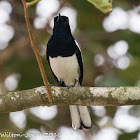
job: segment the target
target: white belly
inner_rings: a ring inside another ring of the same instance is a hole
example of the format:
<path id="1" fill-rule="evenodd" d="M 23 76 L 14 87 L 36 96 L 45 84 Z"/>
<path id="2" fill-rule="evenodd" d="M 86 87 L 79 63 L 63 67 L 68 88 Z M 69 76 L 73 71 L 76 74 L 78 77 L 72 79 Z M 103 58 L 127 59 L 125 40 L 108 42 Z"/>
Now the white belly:
<path id="1" fill-rule="evenodd" d="M 78 80 L 79 78 L 79 67 L 76 55 L 75 54 L 69 57 L 63 57 L 59 56 L 54 58 L 49 57 L 50 63 L 51 68 L 53 72 L 60 82 L 61 81 L 65 81 L 63 82 L 67 85 L 73 85 L 75 81 L 75 79 Z"/>

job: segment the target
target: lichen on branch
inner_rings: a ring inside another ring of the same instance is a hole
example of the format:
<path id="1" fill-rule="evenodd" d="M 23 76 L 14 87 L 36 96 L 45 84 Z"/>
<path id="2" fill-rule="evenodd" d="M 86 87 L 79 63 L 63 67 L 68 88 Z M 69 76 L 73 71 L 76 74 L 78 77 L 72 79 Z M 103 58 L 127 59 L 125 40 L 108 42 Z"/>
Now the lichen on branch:
<path id="1" fill-rule="evenodd" d="M 69 88 L 63 87 L 51 87 L 51 91 L 53 95 L 53 102 L 49 104 L 48 95 L 45 86 L 41 86 L 33 89 L 31 89 L 20 91 L 16 91 L 10 92 L 6 94 L 1 94 L 0 97 L 0 112 L 7 112 L 18 111 L 33 107 L 40 106 L 64 105 L 79 105 L 94 106 L 98 105 L 99 106 L 113 106 L 134 105 L 140 105 L 140 87 L 76 87 L 68 89 Z"/>

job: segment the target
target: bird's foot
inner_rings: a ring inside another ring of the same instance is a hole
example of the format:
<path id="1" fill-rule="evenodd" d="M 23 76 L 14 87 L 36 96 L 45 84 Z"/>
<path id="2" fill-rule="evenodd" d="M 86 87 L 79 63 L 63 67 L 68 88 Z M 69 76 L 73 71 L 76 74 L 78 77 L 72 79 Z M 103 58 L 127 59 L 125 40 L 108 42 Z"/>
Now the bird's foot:
<path id="1" fill-rule="evenodd" d="M 60 87 L 60 85 L 58 84 L 50 84 L 49 86 L 51 87 L 56 86 L 56 87 Z"/>
<path id="2" fill-rule="evenodd" d="M 78 81 L 76 78 L 74 84 L 69 86 L 67 84 L 66 86 L 68 89 L 73 88 L 74 88 L 76 84 Z"/>
<path id="3" fill-rule="evenodd" d="M 73 86 L 75 87 L 75 86 L 78 81 L 76 78 Z"/>
<path id="4" fill-rule="evenodd" d="M 55 84 L 50 84 L 50 87 L 54 86 L 59 87 L 66 87 L 64 83 L 65 82 L 61 82 L 61 80 L 59 83 Z"/>
<path id="5" fill-rule="evenodd" d="M 66 85 L 65 87 L 68 89 L 76 87 L 73 85 L 69 85 L 71 86 Z"/>

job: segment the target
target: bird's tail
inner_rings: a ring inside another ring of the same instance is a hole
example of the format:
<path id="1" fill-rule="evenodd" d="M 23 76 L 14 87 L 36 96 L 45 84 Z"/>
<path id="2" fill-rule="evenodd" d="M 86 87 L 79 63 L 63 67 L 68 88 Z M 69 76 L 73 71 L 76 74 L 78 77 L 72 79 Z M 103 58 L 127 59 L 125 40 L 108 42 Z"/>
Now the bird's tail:
<path id="1" fill-rule="evenodd" d="M 78 129 L 86 128 L 87 129 L 91 128 L 92 125 L 91 120 L 91 119 L 87 106 L 81 106 L 71 105 L 69 106 L 70 110 L 71 117 L 72 123 L 72 127 L 77 130 Z"/>
<path id="2" fill-rule="evenodd" d="M 77 130 L 78 129 L 86 128 L 87 129 L 91 128 L 92 124 L 91 125 L 91 120 L 89 112 L 87 106 L 81 106 L 72 105 L 68 106 L 70 107 L 71 118 L 72 122 L 72 127 Z"/>

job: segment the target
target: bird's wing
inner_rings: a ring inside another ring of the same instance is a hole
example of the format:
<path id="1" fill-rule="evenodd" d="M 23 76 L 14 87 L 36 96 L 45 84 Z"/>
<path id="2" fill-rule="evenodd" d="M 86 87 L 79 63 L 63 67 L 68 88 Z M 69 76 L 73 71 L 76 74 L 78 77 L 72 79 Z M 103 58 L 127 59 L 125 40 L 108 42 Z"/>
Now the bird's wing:
<path id="1" fill-rule="evenodd" d="M 70 45 L 70 47 L 73 46 L 72 49 L 73 47 L 73 51 L 70 52 L 70 56 L 72 52 L 74 53 L 75 52 L 78 62 L 80 68 L 79 71 L 80 75 L 79 73 L 79 81 L 80 85 L 81 85 L 83 77 L 83 68 L 82 55 L 78 44 L 75 40 L 73 41 L 72 41 L 67 45 L 68 49 Z M 49 58 L 50 54 L 49 56 L 49 51 L 52 46 L 51 47 L 52 43 L 51 45 L 50 41 L 48 41 L 46 53 L 47 58 L 50 68 L 51 68 L 50 62 Z M 58 83 L 59 82 L 61 84 L 60 82 L 53 72 L 52 69 L 51 70 L 54 76 Z M 63 84 L 62 82 L 62 86 L 65 86 Z"/>
<path id="2" fill-rule="evenodd" d="M 80 69 L 80 73 L 79 80 L 80 86 L 82 84 L 83 74 L 83 64 L 81 51 L 79 46 L 77 42 L 76 43 L 76 39 L 75 41 L 74 39 L 76 47 L 76 51 L 75 51 L 77 58 Z"/>

